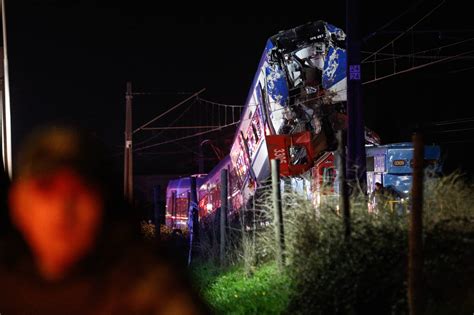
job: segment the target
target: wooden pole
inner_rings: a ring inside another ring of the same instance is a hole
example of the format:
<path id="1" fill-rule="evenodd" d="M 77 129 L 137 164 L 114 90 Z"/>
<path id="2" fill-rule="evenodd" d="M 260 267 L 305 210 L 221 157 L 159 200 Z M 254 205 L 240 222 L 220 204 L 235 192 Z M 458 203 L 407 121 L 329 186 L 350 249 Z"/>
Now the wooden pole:
<path id="1" fill-rule="evenodd" d="M 223 267 L 225 263 L 225 255 L 226 233 L 226 224 L 228 196 L 227 182 L 228 180 L 228 174 L 226 169 L 221 171 L 221 191 L 220 196 L 221 200 L 220 215 L 220 263 Z"/>
<path id="2" fill-rule="evenodd" d="M 280 181 L 280 160 L 272 159 L 271 162 L 272 186 L 272 195 L 273 203 L 275 218 L 275 229 L 277 245 L 277 262 L 280 268 L 284 267 L 285 259 L 285 242 L 284 229 L 282 209 L 281 190 Z"/>

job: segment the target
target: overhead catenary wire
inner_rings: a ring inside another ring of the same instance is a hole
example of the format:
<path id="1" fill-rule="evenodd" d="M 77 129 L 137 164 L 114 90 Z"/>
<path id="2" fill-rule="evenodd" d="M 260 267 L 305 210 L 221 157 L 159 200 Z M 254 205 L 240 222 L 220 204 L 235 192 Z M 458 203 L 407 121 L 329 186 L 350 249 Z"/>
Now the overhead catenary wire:
<path id="1" fill-rule="evenodd" d="M 244 105 L 238 104 L 240 105 L 232 104 L 225 104 L 212 101 L 207 100 L 200 97 L 196 97 L 197 100 L 206 103 L 223 107 L 238 108 L 242 108 L 246 106 Z"/>
<path id="2" fill-rule="evenodd" d="M 395 59 L 407 58 L 422 59 L 435 60 L 445 58 L 455 57 L 455 55 L 430 55 L 420 56 L 409 54 L 385 54 L 384 55 L 389 56 L 391 57 L 380 59 L 376 58 L 378 59 L 371 60 L 365 63 L 372 63 L 376 64 L 385 61 L 391 61 Z M 461 58 L 457 58 L 457 59 L 462 60 L 474 60 L 474 55 L 472 56 L 465 56 Z M 378 54 L 378 55 L 382 55 L 382 54 Z"/>
<path id="3" fill-rule="evenodd" d="M 218 130 L 234 124 L 236 121 L 235 119 L 240 117 L 241 106 L 219 103 L 206 100 L 207 104 L 211 106 L 211 110 L 209 111 L 198 105 L 203 104 L 202 99 L 196 97 L 195 102 L 191 104 L 171 123 L 166 126 L 146 127 L 142 127 L 141 130 L 148 131 L 160 130 L 160 133 L 152 136 L 136 144 L 134 148 L 140 148 L 140 146 L 160 136 L 165 132 L 182 130 L 183 131 L 189 130 L 210 129 Z M 198 123 L 195 125 L 176 126 L 175 123 L 181 119 L 191 108 L 193 109 L 191 116 L 195 118 L 194 121 Z M 232 121 L 229 123 L 226 117 L 229 110 L 232 111 Z M 225 108 L 224 112 L 227 114 L 223 117 L 221 117 L 221 108 Z M 178 139 L 188 139 L 190 135 L 185 135 L 185 136 L 175 138 Z M 239 110 L 239 115 L 235 118 L 235 111 Z"/>
<path id="4" fill-rule="evenodd" d="M 406 14 L 411 11 L 423 2 L 425 1 L 423 0 L 419 0 L 411 5 L 408 9 L 404 11 L 377 29 L 376 31 L 372 32 L 363 38 L 364 43 L 365 42 L 372 37 L 378 34 L 379 32 L 393 24 L 396 21 Z"/>
<path id="5" fill-rule="evenodd" d="M 181 92 L 183 91 L 175 92 L 168 92 L 164 91 L 160 92 L 146 92 L 139 91 L 135 92 L 132 92 L 132 95 L 135 96 L 141 96 L 160 95 L 189 95 L 194 93 L 192 92 Z"/>
<path id="6" fill-rule="evenodd" d="M 445 125 L 460 124 L 470 122 L 474 122 L 474 117 L 465 117 L 467 118 L 462 118 L 458 119 L 448 120 L 436 122 L 431 123 L 432 125 L 439 126 Z"/>
<path id="7" fill-rule="evenodd" d="M 178 121 L 191 109 L 193 104 L 191 103 L 184 111 L 180 113 L 180 115 L 169 124 L 168 123 L 168 127 L 172 126 Z M 142 141 L 135 144 L 135 146 L 138 146 L 148 142 L 160 136 L 163 132 L 161 132 L 148 138 Z"/>
<path id="8" fill-rule="evenodd" d="M 431 62 L 416 66 L 390 74 L 377 78 L 361 83 L 364 85 L 371 83 L 372 83 L 397 75 L 409 72 L 423 68 L 428 66 L 447 61 L 455 59 L 458 57 L 474 52 L 474 50 L 472 50 L 452 56 L 437 60 Z"/>
<path id="9" fill-rule="evenodd" d="M 474 66 L 470 66 L 470 67 L 463 68 L 455 70 L 448 72 L 450 74 L 456 74 L 462 72 L 468 71 L 474 69 Z"/>
<path id="10" fill-rule="evenodd" d="M 474 128 L 461 128 L 457 129 L 445 130 L 439 131 L 434 132 L 436 133 L 444 133 L 455 132 L 472 131 L 474 130 Z"/>
<path id="11" fill-rule="evenodd" d="M 139 151 L 153 147 L 174 142 L 177 141 L 191 138 L 216 131 L 218 131 L 224 128 L 229 127 L 235 125 L 239 123 L 239 121 L 232 123 L 221 127 L 196 133 L 186 136 L 179 138 L 161 142 L 146 146 L 143 147 L 135 148 L 134 151 Z"/>
<path id="12" fill-rule="evenodd" d="M 377 59 L 376 61 L 372 60 L 368 60 L 361 63 L 368 63 L 379 62 L 388 60 L 411 57 L 415 56 L 417 58 L 429 57 L 427 56 L 417 56 L 428 52 L 436 51 L 440 51 L 443 49 L 454 46 L 469 42 L 474 41 L 474 37 L 471 38 L 465 39 L 452 43 L 441 46 L 436 47 L 408 54 L 395 54 L 394 51 L 394 44 L 392 41 L 392 54 L 388 53 L 378 53 L 378 55 L 384 56 L 388 56 L 391 58 Z M 361 53 L 366 54 L 374 54 L 374 52 L 361 50 Z M 437 56 L 440 57 L 451 57 L 449 56 Z"/>
<path id="13" fill-rule="evenodd" d="M 180 126 L 160 127 L 146 127 L 141 129 L 144 130 L 179 130 L 198 129 L 203 129 L 218 128 L 222 126 L 218 125 L 204 125 L 202 126 L 197 125 L 193 126 Z"/>
<path id="14" fill-rule="evenodd" d="M 415 27 L 434 12 L 446 2 L 446 0 L 444 0 L 440 3 L 425 15 L 402 33 L 397 36 L 392 40 L 367 57 L 362 60 L 361 63 L 363 63 L 375 55 L 383 50 L 402 37 Z"/>
<path id="15" fill-rule="evenodd" d="M 206 90 L 205 88 L 202 89 L 184 100 L 180 102 L 171 108 L 155 117 L 146 123 L 137 128 L 132 132 L 135 133 L 139 131 L 143 128 L 149 125 L 160 118 L 184 104 L 193 98 L 200 94 Z"/>

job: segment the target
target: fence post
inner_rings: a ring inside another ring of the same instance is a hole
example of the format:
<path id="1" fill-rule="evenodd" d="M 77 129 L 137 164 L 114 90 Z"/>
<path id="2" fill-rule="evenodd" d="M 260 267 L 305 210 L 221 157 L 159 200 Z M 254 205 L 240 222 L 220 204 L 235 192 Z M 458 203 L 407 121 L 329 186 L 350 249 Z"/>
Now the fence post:
<path id="1" fill-rule="evenodd" d="M 274 220 L 277 245 L 277 262 L 280 268 L 282 268 L 285 262 L 285 244 L 284 229 L 282 209 L 281 191 L 280 180 L 280 160 L 272 159 L 271 161 L 272 183 L 272 195 L 274 212 L 275 216 L 275 220 Z"/>
<path id="2" fill-rule="evenodd" d="M 412 201 L 412 205 L 409 218 L 410 219 L 409 230 L 409 245 L 408 268 L 408 292 L 409 314 L 414 315 L 422 314 L 423 310 L 423 253 L 422 234 L 423 230 L 422 223 L 423 189 L 424 149 L 422 133 L 416 132 L 412 138 L 414 146 L 413 167 L 413 180 L 411 193 Z"/>
<path id="3" fill-rule="evenodd" d="M 220 196 L 221 200 L 220 215 L 220 263 L 223 267 L 225 263 L 225 253 L 226 231 L 226 223 L 227 211 L 228 195 L 228 191 L 227 187 L 228 177 L 227 170 L 223 169 L 221 172 L 221 191 Z"/>

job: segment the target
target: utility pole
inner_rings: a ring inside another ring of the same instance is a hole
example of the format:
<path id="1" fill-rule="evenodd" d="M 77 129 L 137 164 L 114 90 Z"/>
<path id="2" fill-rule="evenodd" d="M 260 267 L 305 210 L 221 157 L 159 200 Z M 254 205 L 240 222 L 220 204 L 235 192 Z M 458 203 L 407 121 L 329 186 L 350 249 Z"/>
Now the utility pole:
<path id="1" fill-rule="evenodd" d="M 126 89 L 126 111 L 125 128 L 124 169 L 124 194 L 125 200 L 132 204 L 133 202 L 133 159 L 132 136 L 132 98 L 133 100 L 132 91 L 132 86 L 131 82 L 127 82 Z"/>
<path id="2" fill-rule="evenodd" d="M 2 143 L 1 141 L 2 149 L 3 168 L 10 178 L 12 177 L 12 159 L 11 136 L 11 117 L 10 100 L 9 77 L 8 63 L 7 44 L 7 30 L 5 8 L 4 0 L 1 0 L 1 9 L 3 36 L 3 65 L 1 93 L 0 102 L 1 102 L 0 106 L 1 114 L 0 120 Z"/>
<path id="3" fill-rule="evenodd" d="M 359 26 L 359 0 L 346 0 L 346 18 L 347 64 L 346 68 L 347 80 L 347 111 L 348 119 L 347 142 L 348 149 L 347 158 L 347 179 L 353 186 L 358 181 L 365 194 L 366 188 L 366 163 L 365 142 L 364 117 L 362 99 L 361 77 L 360 58 L 360 48 L 361 44 Z"/>

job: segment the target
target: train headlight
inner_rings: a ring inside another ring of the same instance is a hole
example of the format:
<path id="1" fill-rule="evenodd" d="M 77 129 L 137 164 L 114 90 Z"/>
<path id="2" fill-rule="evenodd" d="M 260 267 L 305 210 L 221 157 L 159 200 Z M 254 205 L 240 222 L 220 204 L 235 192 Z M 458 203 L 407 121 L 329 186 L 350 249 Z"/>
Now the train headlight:
<path id="1" fill-rule="evenodd" d="M 213 207 L 214 206 L 210 203 L 209 202 L 206 206 L 206 208 L 208 212 L 212 211 Z"/>

